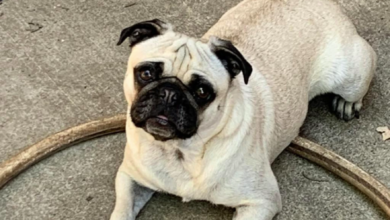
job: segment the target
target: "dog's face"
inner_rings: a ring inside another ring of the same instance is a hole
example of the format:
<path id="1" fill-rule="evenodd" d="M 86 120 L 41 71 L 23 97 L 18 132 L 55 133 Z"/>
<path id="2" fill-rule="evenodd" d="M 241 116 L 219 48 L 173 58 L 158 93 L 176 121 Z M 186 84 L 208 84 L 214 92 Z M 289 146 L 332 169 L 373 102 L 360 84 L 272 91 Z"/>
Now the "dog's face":
<path id="1" fill-rule="evenodd" d="M 139 23 L 123 30 L 118 44 L 129 38 L 131 50 L 124 86 L 126 98 L 130 106 L 131 119 L 135 126 L 143 129 L 159 141 L 164 141 L 172 139 L 184 139 L 189 138 L 196 134 L 200 126 L 212 126 L 218 123 L 219 106 L 223 103 L 228 94 L 232 79 L 242 71 L 245 83 L 247 83 L 252 70 L 251 66 L 231 43 L 217 38 L 212 38 L 207 42 L 189 37 L 172 31 L 171 25 L 165 23 L 159 20 L 152 20 Z"/>

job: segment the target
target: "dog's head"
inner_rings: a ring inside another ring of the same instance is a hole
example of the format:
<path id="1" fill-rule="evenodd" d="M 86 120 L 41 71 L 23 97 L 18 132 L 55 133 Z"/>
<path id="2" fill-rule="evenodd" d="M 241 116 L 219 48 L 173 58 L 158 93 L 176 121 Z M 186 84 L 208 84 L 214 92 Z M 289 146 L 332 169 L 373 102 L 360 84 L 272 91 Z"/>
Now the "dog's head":
<path id="1" fill-rule="evenodd" d="M 196 134 L 200 125 L 209 127 L 217 123 L 219 107 L 224 101 L 228 93 L 232 80 L 241 72 L 245 83 L 248 83 L 252 68 L 238 50 L 228 41 L 212 37 L 208 41 L 192 38 L 173 31 L 171 25 L 156 19 L 139 23 L 122 30 L 118 44 L 122 43 L 128 38 L 130 43 L 131 51 L 128 63 L 128 68 L 124 84 L 126 98 L 130 106 L 130 115 L 134 125 L 145 130 L 157 140 L 162 141 L 173 139 L 184 139 L 189 138 Z"/>

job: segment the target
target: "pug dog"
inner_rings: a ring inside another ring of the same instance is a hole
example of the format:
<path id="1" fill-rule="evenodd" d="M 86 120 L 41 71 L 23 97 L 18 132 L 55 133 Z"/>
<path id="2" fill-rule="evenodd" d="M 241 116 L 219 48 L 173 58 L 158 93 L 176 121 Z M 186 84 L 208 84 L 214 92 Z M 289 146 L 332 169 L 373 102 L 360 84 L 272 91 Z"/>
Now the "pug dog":
<path id="1" fill-rule="evenodd" d="M 127 142 L 123 161 L 116 176 L 116 202 L 111 220 L 133 220 L 155 192 L 163 192 L 182 197 L 183 201 L 206 200 L 212 203 L 236 208 L 233 220 L 270 220 L 282 209 L 282 203 L 277 182 L 270 165 L 298 134 L 307 114 L 309 99 L 325 93 L 334 93 L 333 110 L 340 119 L 352 120 L 362 107 L 362 100 L 367 92 L 375 70 L 376 56 L 372 48 L 357 32 L 352 23 L 335 3 L 329 0 L 246 0 L 229 10 L 200 40 L 174 31 L 171 25 L 158 19 L 141 22 L 125 29 L 121 33 L 118 45 L 129 39 L 131 51 L 124 83 L 124 91 L 128 105 L 126 131 Z"/>

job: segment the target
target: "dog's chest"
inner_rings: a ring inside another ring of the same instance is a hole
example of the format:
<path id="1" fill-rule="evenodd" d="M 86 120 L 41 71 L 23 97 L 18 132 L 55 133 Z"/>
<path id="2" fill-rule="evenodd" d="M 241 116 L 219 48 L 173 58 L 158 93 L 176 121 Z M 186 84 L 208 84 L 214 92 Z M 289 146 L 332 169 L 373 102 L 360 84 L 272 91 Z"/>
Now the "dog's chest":
<path id="1" fill-rule="evenodd" d="M 198 199 L 204 199 L 203 195 L 208 195 L 208 190 L 205 184 L 203 184 L 204 178 L 202 172 L 202 161 L 197 159 L 196 153 L 190 151 L 185 149 L 180 149 L 173 146 L 166 147 L 153 144 L 144 144 L 141 146 L 133 147 L 130 144 L 126 147 L 125 160 L 129 162 L 132 167 L 130 170 L 130 174 L 135 181 L 145 186 L 153 189 L 159 191 L 167 192 L 173 194 L 183 197 L 189 200 Z"/>

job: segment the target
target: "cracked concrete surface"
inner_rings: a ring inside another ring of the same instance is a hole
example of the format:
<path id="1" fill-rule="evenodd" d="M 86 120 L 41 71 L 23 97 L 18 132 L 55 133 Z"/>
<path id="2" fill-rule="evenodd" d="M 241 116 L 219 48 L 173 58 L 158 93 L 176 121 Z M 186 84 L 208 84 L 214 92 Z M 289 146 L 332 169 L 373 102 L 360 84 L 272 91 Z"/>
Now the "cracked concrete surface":
<path id="1" fill-rule="evenodd" d="M 241 0 L 190 0 L 145 0 L 141 1 L 119 0 L 26 0 L 10 1 L 4 0 L 0 8 L 0 162 L 27 146 L 53 133 L 89 120 L 126 111 L 122 88 L 122 84 L 128 53 L 127 46 L 116 47 L 115 44 L 121 29 L 141 20 L 157 18 L 173 23 L 179 31 L 194 36 L 200 36 L 227 10 Z M 114 204 L 114 179 L 116 170 L 121 161 L 125 138 L 124 134 L 117 134 L 84 143 L 63 151 L 34 166 L 11 182 L 0 191 L 0 220 L 41 219 L 108 219 Z M 380 126 L 390 126 L 390 0 L 338 0 L 357 27 L 360 34 L 372 44 L 379 57 L 376 77 L 365 100 L 361 118 L 347 123 L 338 120 L 327 111 L 326 98 L 317 98 L 311 103 L 308 118 L 302 129 L 302 135 L 327 147 L 355 163 L 390 187 L 390 141 L 384 142 L 375 129 Z M 289 153 L 283 153 L 272 166 L 280 184 L 284 208 L 276 220 L 320 220 L 331 219 L 378 220 L 385 219 L 384 214 L 364 196 L 352 187 L 323 169 Z M 214 220 L 231 219 L 234 210 L 201 202 L 182 203 L 179 198 L 168 195 L 157 194 L 141 213 L 138 219 L 170 219 L 203 219 Z"/>

